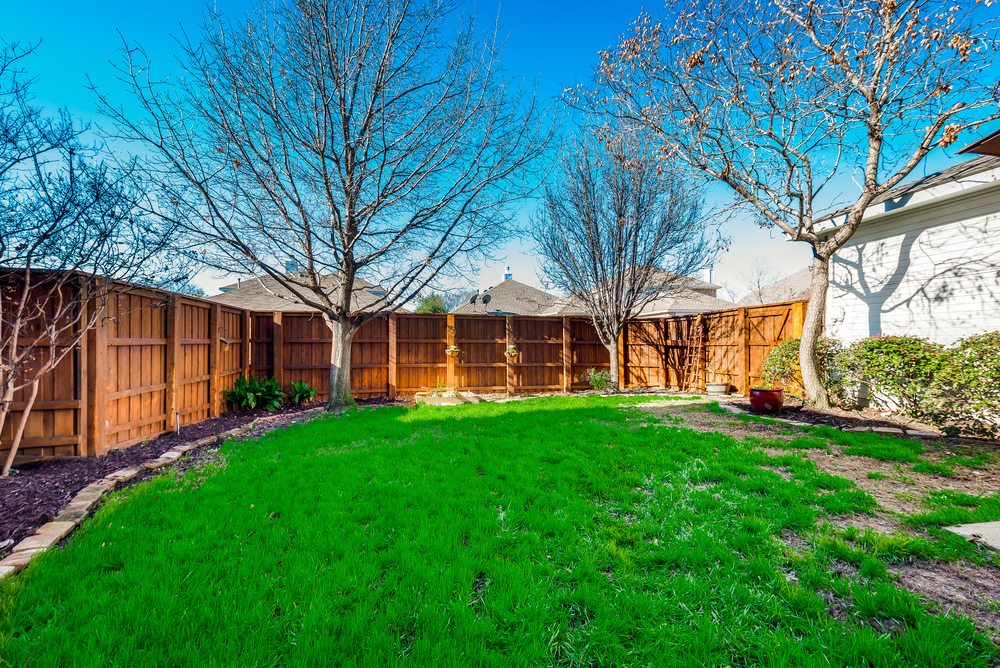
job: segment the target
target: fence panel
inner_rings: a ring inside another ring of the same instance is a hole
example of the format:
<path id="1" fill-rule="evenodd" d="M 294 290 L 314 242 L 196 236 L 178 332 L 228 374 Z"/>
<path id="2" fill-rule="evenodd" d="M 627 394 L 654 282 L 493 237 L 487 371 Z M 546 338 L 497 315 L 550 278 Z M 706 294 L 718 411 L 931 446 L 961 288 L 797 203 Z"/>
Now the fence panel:
<path id="1" fill-rule="evenodd" d="M 503 392 L 506 388 L 506 370 L 507 364 L 504 354 L 506 347 L 505 318 L 501 317 L 479 316 L 455 316 L 455 344 L 460 350 L 455 366 L 456 380 L 456 387 L 465 390 L 489 392 Z"/>
<path id="2" fill-rule="evenodd" d="M 397 318 L 397 391 L 401 393 L 409 393 L 446 384 L 447 358 L 445 351 L 447 344 L 447 321 L 444 315 L 399 314 Z"/>
<path id="3" fill-rule="evenodd" d="M 559 391 L 563 390 L 562 331 L 562 318 L 530 317 L 513 317 L 513 338 L 518 354 L 512 364 L 514 372 L 514 383 L 516 390 L 536 390 Z"/>

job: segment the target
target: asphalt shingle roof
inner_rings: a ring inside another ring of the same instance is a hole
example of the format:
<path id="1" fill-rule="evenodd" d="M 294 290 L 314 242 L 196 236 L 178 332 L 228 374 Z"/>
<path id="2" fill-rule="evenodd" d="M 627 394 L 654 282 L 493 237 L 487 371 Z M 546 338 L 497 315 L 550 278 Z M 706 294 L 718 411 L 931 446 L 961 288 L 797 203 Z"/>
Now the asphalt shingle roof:
<path id="1" fill-rule="evenodd" d="M 548 293 L 511 279 L 508 279 L 480 294 L 475 304 L 467 302 L 453 309 L 452 313 L 461 315 L 476 314 L 539 315 L 554 304 L 558 298 Z M 490 295 L 490 302 L 484 306 L 482 302 L 482 295 Z"/>
<path id="2" fill-rule="evenodd" d="M 811 277 L 811 268 L 807 267 L 745 296 L 737 302 L 737 306 L 752 306 L 804 300 L 808 300 Z"/>
<path id="3" fill-rule="evenodd" d="M 272 277 L 257 277 L 221 288 L 223 293 L 208 298 L 209 300 L 240 308 L 256 311 L 315 311 L 315 309 L 299 301 L 292 292 Z M 352 296 L 352 310 L 364 311 L 379 301 L 379 296 L 370 292 L 381 289 L 372 283 L 356 278 Z M 323 279 L 324 288 L 331 294 L 338 294 L 341 288 L 339 279 L 335 276 L 328 276 Z"/>

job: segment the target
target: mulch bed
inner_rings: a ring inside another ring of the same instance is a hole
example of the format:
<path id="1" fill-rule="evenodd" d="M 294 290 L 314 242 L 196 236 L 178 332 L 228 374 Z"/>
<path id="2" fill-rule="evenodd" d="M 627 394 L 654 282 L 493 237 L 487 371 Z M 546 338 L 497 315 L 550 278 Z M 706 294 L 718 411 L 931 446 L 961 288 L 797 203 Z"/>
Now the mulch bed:
<path id="1" fill-rule="evenodd" d="M 16 475 L 0 479 L 0 557 L 9 553 L 12 547 L 55 517 L 81 489 L 115 471 L 142 463 L 156 458 L 176 445 L 194 441 L 239 427 L 263 416 L 293 416 L 316 406 L 286 407 L 272 413 L 262 410 L 244 410 L 228 412 L 219 417 L 182 427 L 180 435 L 170 431 L 150 441 L 111 451 L 102 457 L 43 461 L 22 465 Z"/>
<path id="2" fill-rule="evenodd" d="M 905 416 L 868 408 L 856 410 L 847 410 L 834 407 L 823 409 L 803 403 L 799 398 L 786 395 L 783 408 L 777 415 L 760 415 L 764 417 L 779 417 L 821 426 L 830 426 L 844 429 L 856 427 L 885 427 L 937 432 L 937 428 L 917 421 Z M 719 398 L 723 402 L 738 406 L 752 413 L 749 398 L 728 396 Z"/>

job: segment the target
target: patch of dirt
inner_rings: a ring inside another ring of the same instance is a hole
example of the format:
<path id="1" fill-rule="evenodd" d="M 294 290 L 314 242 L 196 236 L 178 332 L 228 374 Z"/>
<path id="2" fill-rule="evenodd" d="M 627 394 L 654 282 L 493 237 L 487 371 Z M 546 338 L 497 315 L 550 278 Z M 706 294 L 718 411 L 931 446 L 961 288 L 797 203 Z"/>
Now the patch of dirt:
<path id="1" fill-rule="evenodd" d="M 898 568 L 889 569 L 898 575 L 900 584 L 913 593 L 922 596 L 929 601 L 938 605 L 942 612 L 952 610 L 970 616 L 979 628 L 986 632 L 995 643 L 1000 639 L 1000 585 L 1000 569 L 987 565 L 982 566 L 962 561 L 950 562 L 915 561 Z"/>
<path id="2" fill-rule="evenodd" d="M 316 406 L 290 407 L 271 413 L 261 410 L 244 410 L 228 412 L 219 417 L 182 427 L 180 435 L 170 431 L 150 441 L 111 451 L 102 457 L 44 461 L 22 465 L 16 475 L 0 479 L 0 557 L 4 556 L 21 540 L 34 533 L 37 528 L 53 519 L 81 489 L 115 471 L 137 465 L 159 456 L 177 445 L 194 441 L 239 427 L 261 417 L 274 416 L 276 421 L 291 418 Z"/>
<path id="3" fill-rule="evenodd" d="M 786 395 L 779 417 L 816 425 L 831 426 L 844 429 L 854 427 L 892 427 L 922 431 L 939 432 L 936 427 L 922 423 L 909 417 L 871 408 L 849 409 L 834 407 L 823 409 L 804 403 L 800 398 Z M 748 397 L 727 396 L 724 401 L 748 411 L 752 411 Z"/>

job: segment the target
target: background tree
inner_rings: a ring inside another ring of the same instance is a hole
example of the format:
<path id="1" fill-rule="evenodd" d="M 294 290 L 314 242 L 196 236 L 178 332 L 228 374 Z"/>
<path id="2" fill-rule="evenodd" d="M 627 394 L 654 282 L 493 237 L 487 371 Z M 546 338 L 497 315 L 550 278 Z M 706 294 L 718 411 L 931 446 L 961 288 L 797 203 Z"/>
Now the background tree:
<path id="1" fill-rule="evenodd" d="M 477 291 L 465 290 L 452 290 L 441 295 L 446 307 L 448 313 L 460 306 L 469 303 L 471 298 L 475 295 L 479 295 Z"/>
<path id="2" fill-rule="evenodd" d="M 751 296 L 756 304 L 764 305 L 763 289 L 781 279 L 784 275 L 768 261 L 758 257 L 740 267 L 735 276 L 735 281 L 724 285 L 725 294 L 730 301 L 737 302 L 746 297 Z"/>
<path id="3" fill-rule="evenodd" d="M 487 256 L 509 229 L 513 204 L 533 190 L 535 163 L 548 147 L 552 131 L 532 96 L 521 94 L 501 70 L 496 34 L 479 32 L 472 17 L 457 15 L 457 3 L 431 0 L 292 0 L 252 11 L 239 26 L 211 12 L 198 42 L 183 44 L 183 76 L 164 84 L 149 80 L 142 51 L 128 50 L 121 72 L 146 114 L 139 119 L 102 97 L 104 110 L 128 138 L 139 142 L 151 156 L 150 176 L 162 183 L 157 212 L 183 229 L 191 249 L 205 265 L 226 271 L 271 277 L 298 301 L 320 311 L 332 334 L 329 407 L 353 403 L 350 385 L 351 340 L 366 320 L 399 308 L 434 282 Z M 385 291 L 365 313 L 356 311 L 354 295 L 362 278 L 379 284 Z M 289 273 L 283 269 L 290 260 L 301 270 Z"/>
<path id="4" fill-rule="evenodd" d="M 762 226 L 778 226 L 790 239 L 810 244 L 814 256 L 809 305 L 803 326 L 801 364 L 806 392 L 821 407 L 829 404 L 817 366 L 815 348 L 823 322 L 831 257 L 852 237 L 871 201 L 903 182 L 934 148 L 950 146 L 966 130 L 999 117 L 1000 88 L 993 59 L 998 46 L 995 10 L 979 4 L 923 0 L 780 0 L 772 3 L 751 3 L 733 0 L 697 0 L 669 6 L 672 19 L 666 26 L 643 14 L 615 51 L 603 54 L 594 90 L 569 94 L 572 102 L 641 127 L 659 137 L 663 159 L 684 161 L 692 170 L 730 187 L 739 205 L 751 212 Z M 825 212 L 836 204 L 838 189 L 852 192 L 834 230 L 824 230 Z"/>
<path id="5" fill-rule="evenodd" d="M 2 464 L 2 475 L 7 476 L 17 454 L 43 378 L 73 354 L 86 332 L 102 322 L 102 306 L 119 288 L 118 280 L 159 284 L 180 278 L 167 270 L 173 263 L 162 263 L 170 230 L 154 224 L 137 209 L 142 195 L 130 189 L 128 175 L 114 172 L 99 161 L 97 151 L 80 143 L 80 129 L 64 111 L 54 118 L 45 117 L 30 101 L 30 80 L 19 65 L 33 48 L 15 44 L 0 47 L 0 431 L 15 414 L 10 448 Z"/>
<path id="6" fill-rule="evenodd" d="M 705 220 L 701 216 L 701 201 L 688 181 L 678 172 L 663 166 L 657 155 L 646 152 L 644 138 L 620 134 L 606 128 L 595 134 L 587 133 L 567 149 L 533 219 L 533 232 L 542 272 L 550 285 L 574 297 L 588 312 L 599 337 L 610 353 L 612 387 L 620 387 L 617 342 L 628 320 L 638 315 L 648 303 L 665 295 L 658 286 L 676 281 L 664 281 L 663 271 L 670 275 L 688 275 L 706 266 L 714 250 Z"/>
<path id="7" fill-rule="evenodd" d="M 449 310 L 441 294 L 436 293 L 431 294 L 420 298 L 415 312 L 421 314 L 434 314 L 447 313 Z"/>

